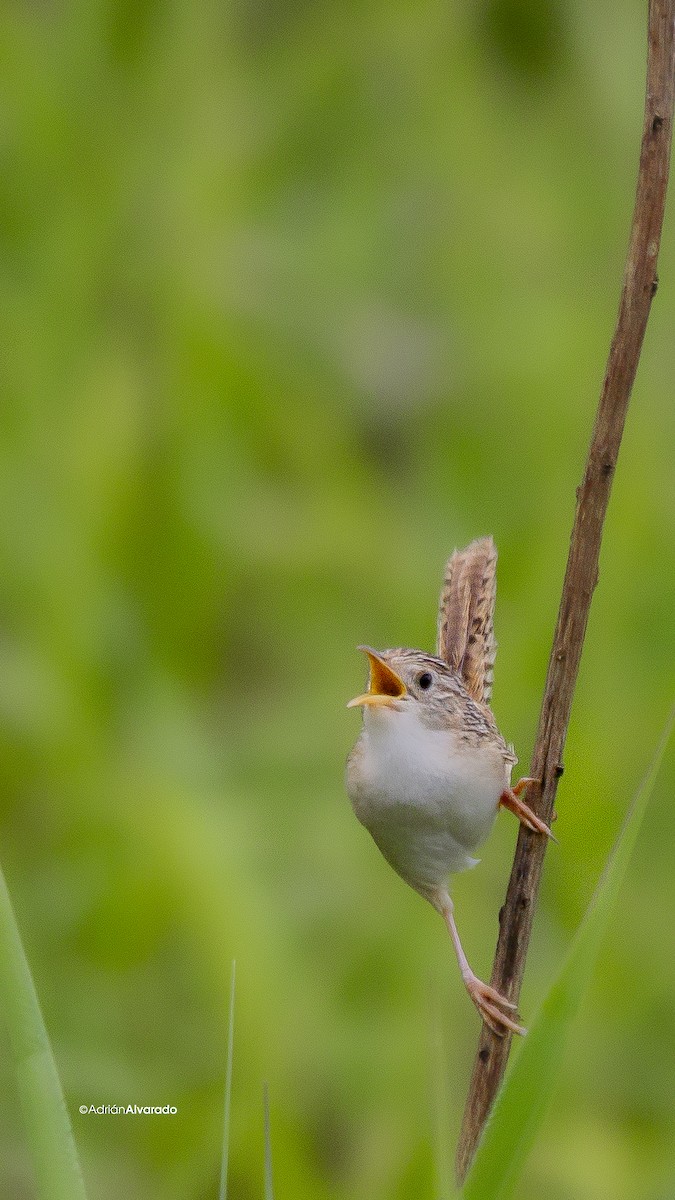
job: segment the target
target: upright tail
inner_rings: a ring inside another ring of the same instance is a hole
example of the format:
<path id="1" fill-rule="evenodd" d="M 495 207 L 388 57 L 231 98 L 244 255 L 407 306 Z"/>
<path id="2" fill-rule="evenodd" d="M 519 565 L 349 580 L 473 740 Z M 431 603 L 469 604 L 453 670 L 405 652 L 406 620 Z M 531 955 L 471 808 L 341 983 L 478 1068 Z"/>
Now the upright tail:
<path id="1" fill-rule="evenodd" d="M 491 696 L 496 649 L 493 622 L 496 593 L 496 572 L 497 552 L 492 537 L 485 537 L 474 541 L 463 550 L 455 550 L 447 563 L 440 597 L 437 642 L 437 655 L 449 664 L 461 677 L 470 695 L 479 702 L 488 704 Z"/>

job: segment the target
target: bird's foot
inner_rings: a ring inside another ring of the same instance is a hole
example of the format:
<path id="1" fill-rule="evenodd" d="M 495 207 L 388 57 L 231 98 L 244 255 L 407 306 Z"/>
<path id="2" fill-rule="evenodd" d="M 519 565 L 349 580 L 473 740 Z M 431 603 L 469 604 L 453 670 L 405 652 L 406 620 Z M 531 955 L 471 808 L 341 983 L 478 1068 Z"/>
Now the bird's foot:
<path id="1" fill-rule="evenodd" d="M 520 794 L 528 785 L 539 781 L 529 778 L 523 778 L 512 788 L 506 788 L 499 799 L 499 806 L 511 811 L 528 830 L 540 833 L 557 843 L 557 839 L 545 822 L 539 818 L 527 804 L 520 798 Z"/>
<path id="2" fill-rule="evenodd" d="M 521 777 L 512 789 L 515 795 L 519 797 L 523 791 L 526 791 L 531 784 L 541 784 L 541 780 L 534 777 Z"/>
<path id="3" fill-rule="evenodd" d="M 508 1000 L 492 987 L 471 974 L 463 979 L 469 995 L 484 1021 L 497 1036 L 502 1037 L 508 1032 L 525 1035 L 527 1031 L 524 1027 L 518 1024 L 514 1018 L 517 1014 L 516 1005 Z M 513 1017 L 508 1014 L 513 1012 Z"/>

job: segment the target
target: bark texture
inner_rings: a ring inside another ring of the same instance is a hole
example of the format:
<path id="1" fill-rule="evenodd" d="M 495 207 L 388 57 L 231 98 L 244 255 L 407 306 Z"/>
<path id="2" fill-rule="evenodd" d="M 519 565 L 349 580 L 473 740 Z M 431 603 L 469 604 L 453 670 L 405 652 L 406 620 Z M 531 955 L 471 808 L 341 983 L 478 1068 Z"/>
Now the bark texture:
<path id="1" fill-rule="evenodd" d="M 530 772 L 542 785 L 528 788 L 527 803 L 549 824 L 553 812 L 566 735 L 593 591 L 596 585 L 603 526 L 629 402 L 652 301 L 659 283 L 656 272 L 669 170 L 675 82 L 675 0 L 649 0 L 646 102 L 636 199 L 616 329 L 610 350 L 583 480 L 577 491 L 577 504 L 566 571 Z M 500 914 L 500 930 L 491 979 L 492 985 L 516 1004 L 519 998 L 547 840 L 521 827 L 505 903 Z M 498 1038 L 484 1024 L 474 1066 L 456 1158 L 457 1180 L 464 1180 L 505 1070 L 511 1037 Z"/>

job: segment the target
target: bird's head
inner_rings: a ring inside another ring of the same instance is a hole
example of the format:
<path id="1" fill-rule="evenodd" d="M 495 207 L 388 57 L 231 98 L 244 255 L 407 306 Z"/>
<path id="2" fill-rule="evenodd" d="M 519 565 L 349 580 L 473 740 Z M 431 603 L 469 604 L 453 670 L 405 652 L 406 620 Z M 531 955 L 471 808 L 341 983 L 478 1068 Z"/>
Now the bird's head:
<path id="1" fill-rule="evenodd" d="M 398 711 L 413 706 L 429 715 L 438 708 L 446 708 L 449 698 L 457 689 L 457 681 L 454 673 L 448 665 L 441 660 L 417 650 L 403 649 L 377 651 L 367 646 L 358 646 L 369 660 L 369 673 L 368 690 L 350 701 L 348 707 L 362 706 L 366 711 L 370 709 L 387 709 Z"/>

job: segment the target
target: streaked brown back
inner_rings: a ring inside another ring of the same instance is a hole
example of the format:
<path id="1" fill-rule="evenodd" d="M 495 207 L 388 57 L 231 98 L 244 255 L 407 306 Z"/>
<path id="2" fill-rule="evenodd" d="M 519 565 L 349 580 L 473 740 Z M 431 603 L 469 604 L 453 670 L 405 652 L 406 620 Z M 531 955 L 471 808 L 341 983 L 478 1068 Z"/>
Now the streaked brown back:
<path id="1" fill-rule="evenodd" d="M 445 661 L 459 674 L 471 696 L 480 703 L 488 704 L 491 697 L 496 646 L 494 635 L 493 620 L 496 595 L 496 572 L 497 552 L 492 537 L 475 540 L 463 550 L 455 550 L 447 563 L 440 599 L 438 624 L 437 655 Z"/>

